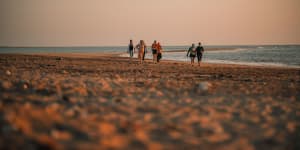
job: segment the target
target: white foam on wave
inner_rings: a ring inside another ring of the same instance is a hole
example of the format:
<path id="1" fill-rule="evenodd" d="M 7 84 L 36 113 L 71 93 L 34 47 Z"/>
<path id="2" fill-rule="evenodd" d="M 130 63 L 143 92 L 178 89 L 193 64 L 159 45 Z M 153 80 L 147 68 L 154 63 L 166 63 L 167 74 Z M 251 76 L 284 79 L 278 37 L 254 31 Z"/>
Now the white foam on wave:
<path id="1" fill-rule="evenodd" d="M 300 68 L 300 66 L 294 65 L 289 65 L 280 63 L 268 62 L 247 62 L 239 61 L 221 60 L 215 60 L 211 59 L 203 58 L 203 62 L 205 63 L 222 64 L 234 64 L 238 65 L 257 66 L 263 66 L 276 67 L 295 68 Z M 186 56 L 186 52 L 166 52 L 164 53 L 163 54 L 163 60 L 171 60 L 185 62 L 189 62 L 191 58 L 187 57 Z M 145 58 L 152 59 L 152 54 L 147 53 Z M 125 53 L 120 55 L 122 57 L 129 57 L 129 53 Z M 135 52 L 134 57 L 135 58 L 137 58 L 137 54 Z M 231 49 L 230 52 L 232 52 Z"/>
<path id="2" fill-rule="evenodd" d="M 290 65 L 288 65 L 280 63 L 264 62 L 247 62 L 235 61 L 219 60 L 208 60 L 210 59 L 202 61 L 207 63 L 222 64 L 234 64 L 239 65 L 256 66 L 263 66 L 278 67 L 295 68 L 300 68 L 300 66 Z"/>
<path id="3" fill-rule="evenodd" d="M 229 50 L 227 49 L 221 50 L 223 49 L 210 51 L 205 51 L 205 53 L 233 53 L 245 51 L 250 50 L 246 48 L 235 48 L 237 49 L 233 49 Z"/>

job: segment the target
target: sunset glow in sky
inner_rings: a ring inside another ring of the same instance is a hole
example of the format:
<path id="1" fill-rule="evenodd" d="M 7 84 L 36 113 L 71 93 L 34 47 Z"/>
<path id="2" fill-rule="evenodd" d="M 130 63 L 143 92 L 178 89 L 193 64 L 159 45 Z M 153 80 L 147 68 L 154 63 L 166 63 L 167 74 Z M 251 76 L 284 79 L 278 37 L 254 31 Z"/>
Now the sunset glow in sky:
<path id="1" fill-rule="evenodd" d="M 300 44 L 300 0 L 0 0 L 0 45 L 13 46 L 103 46 L 126 45 L 131 38 L 136 42 L 143 38 L 148 44 L 155 39 L 160 41 L 166 45 L 188 45 L 193 42 L 201 41 L 205 44 L 214 45 L 259 44 Z"/>

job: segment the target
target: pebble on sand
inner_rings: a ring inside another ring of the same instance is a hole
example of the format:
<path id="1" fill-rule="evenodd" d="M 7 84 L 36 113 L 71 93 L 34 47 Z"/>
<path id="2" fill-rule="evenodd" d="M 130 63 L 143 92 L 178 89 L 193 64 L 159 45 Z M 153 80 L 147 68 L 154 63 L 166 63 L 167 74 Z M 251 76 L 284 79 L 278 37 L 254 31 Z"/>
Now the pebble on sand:
<path id="1" fill-rule="evenodd" d="M 197 90 L 202 91 L 208 91 L 212 86 L 213 85 L 209 82 L 200 82 L 198 85 Z"/>
<path id="2" fill-rule="evenodd" d="M 99 123 L 99 128 L 100 132 L 104 135 L 111 135 L 115 133 L 116 129 L 114 125 L 110 123 L 104 122 L 100 124 Z"/>
<path id="3" fill-rule="evenodd" d="M 71 139 L 72 137 L 73 136 L 69 133 L 64 131 L 52 130 L 51 133 L 52 137 L 56 138 L 54 139 L 62 140 L 66 141 Z"/>
<path id="4" fill-rule="evenodd" d="M 6 70 L 6 75 L 10 76 L 12 73 L 8 70 Z"/>
<path id="5" fill-rule="evenodd" d="M 28 85 L 27 84 L 23 84 L 23 89 L 28 89 Z"/>

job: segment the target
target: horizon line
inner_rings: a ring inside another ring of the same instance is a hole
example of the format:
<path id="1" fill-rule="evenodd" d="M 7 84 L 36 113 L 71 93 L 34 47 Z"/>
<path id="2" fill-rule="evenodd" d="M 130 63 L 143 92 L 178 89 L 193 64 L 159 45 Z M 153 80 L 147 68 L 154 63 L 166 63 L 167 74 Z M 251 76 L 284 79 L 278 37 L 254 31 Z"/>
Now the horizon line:
<path id="1" fill-rule="evenodd" d="M 43 46 L 43 45 L 23 46 L 14 46 L 0 45 L 0 48 L 35 48 L 33 47 L 41 48 L 58 47 L 77 47 L 127 47 L 127 45 L 72 45 L 55 45 L 51 46 L 49 45 Z M 206 44 L 201 44 L 204 46 L 300 46 L 300 43 L 296 44 L 291 43 L 289 44 Z M 190 46 L 190 45 L 194 43 L 192 43 L 189 45 L 171 45 L 167 44 L 162 46 Z M 195 42 L 194 44 L 196 44 Z"/>

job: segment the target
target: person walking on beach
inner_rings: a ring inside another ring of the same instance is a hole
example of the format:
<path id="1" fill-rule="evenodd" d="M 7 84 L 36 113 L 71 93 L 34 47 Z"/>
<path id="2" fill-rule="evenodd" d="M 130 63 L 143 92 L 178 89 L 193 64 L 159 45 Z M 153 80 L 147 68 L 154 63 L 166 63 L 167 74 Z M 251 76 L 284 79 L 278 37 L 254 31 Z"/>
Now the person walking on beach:
<path id="1" fill-rule="evenodd" d="M 157 55 L 158 47 L 157 42 L 155 39 L 152 45 L 152 49 L 153 59 L 153 63 L 156 63 L 157 61 Z"/>
<path id="2" fill-rule="evenodd" d="M 131 39 L 128 47 L 128 52 L 130 56 L 130 58 L 132 58 L 134 53 L 134 47 L 133 42 Z"/>
<path id="3" fill-rule="evenodd" d="M 144 47 L 143 59 L 142 58 L 143 62 L 145 60 L 145 56 L 147 52 L 147 47 L 144 41 L 143 41 L 145 48 Z"/>
<path id="4" fill-rule="evenodd" d="M 188 49 L 187 56 L 188 57 L 190 57 L 191 61 L 192 66 L 194 64 L 194 60 L 196 56 L 196 53 L 195 46 L 193 43 L 192 46 Z"/>
<path id="5" fill-rule="evenodd" d="M 140 40 L 140 42 L 136 47 L 138 50 L 138 57 L 140 64 L 143 62 L 143 58 L 145 54 L 144 55 L 145 51 L 145 46 L 146 48 L 144 41 L 142 40 Z"/>
<path id="6" fill-rule="evenodd" d="M 159 42 L 157 44 L 157 60 L 158 64 L 159 62 L 162 57 L 162 48 Z"/>
<path id="7" fill-rule="evenodd" d="M 201 63 L 204 51 L 204 49 L 202 45 L 201 46 L 201 42 L 199 42 L 197 48 L 196 49 L 196 53 L 198 61 L 198 66 L 200 66 L 200 62 Z"/>

